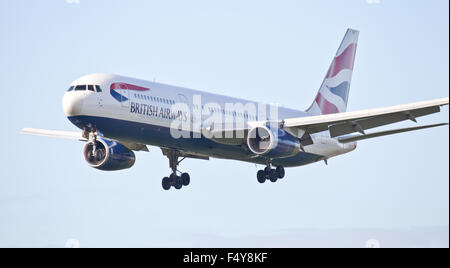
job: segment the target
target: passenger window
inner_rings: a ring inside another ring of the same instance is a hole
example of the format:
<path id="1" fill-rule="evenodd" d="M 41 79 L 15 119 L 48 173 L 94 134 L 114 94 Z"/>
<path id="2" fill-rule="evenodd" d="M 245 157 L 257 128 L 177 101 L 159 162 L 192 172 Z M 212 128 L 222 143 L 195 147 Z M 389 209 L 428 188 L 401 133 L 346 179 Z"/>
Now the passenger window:
<path id="1" fill-rule="evenodd" d="M 74 86 L 71 86 L 68 90 L 68 92 L 72 91 L 74 88 Z"/>
<path id="2" fill-rule="evenodd" d="M 78 85 L 77 87 L 76 85 L 75 91 L 85 91 L 86 89 L 86 85 Z"/>
<path id="3" fill-rule="evenodd" d="M 94 92 L 95 92 L 94 87 L 93 85 L 88 85 L 88 90 Z"/>
<path id="4" fill-rule="evenodd" d="M 96 85 L 95 88 L 96 88 L 96 92 L 102 92 L 102 90 L 100 86 L 98 85 Z"/>

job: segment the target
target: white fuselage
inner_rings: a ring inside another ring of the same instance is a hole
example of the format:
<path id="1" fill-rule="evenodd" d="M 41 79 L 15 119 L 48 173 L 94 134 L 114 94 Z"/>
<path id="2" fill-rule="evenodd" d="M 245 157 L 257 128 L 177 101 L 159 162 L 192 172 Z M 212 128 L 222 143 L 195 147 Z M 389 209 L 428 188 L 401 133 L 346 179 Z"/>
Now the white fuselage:
<path id="1" fill-rule="evenodd" d="M 219 126 L 225 129 L 230 118 L 234 122 L 234 126 L 239 124 L 252 127 L 272 121 L 280 121 L 279 119 L 311 116 L 305 112 L 269 105 L 265 105 L 252 101 L 212 94 L 205 92 L 135 79 L 121 76 L 104 74 L 92 74 L 80 78 L 74 81 L 71 86 L 87 85 L 86 90 L 71 90 L 64 95 L 63 102 L 63 108 L 66 115 L 77 127 L 84 129 L 94 128 L 109 138 L 124 141 L 151 145 L 166 148 L 171 148 L 219 158 L 226 158 L 258 163 L 264 163 L 263 159 L 235 145 L 220 144 L 199 134 L 197 140 L 190 138 L 173 139 L 169 135 L 171 129 L 178 128 L 185 130 L 187 125 L 191 131 L 200 133 L 206 128 L 213 129 Z M 304 147 L 304 151 L 298 156 L 283 160 L 284 166 L 298 166 L 330 158 L 356 149 L 356 143 L 343 144 L 331 137 L 327 131 L 312 135 L 313 144 Z M 189 108 L 189 113 L 180 113 L 178 107 Z M 200 124 L 196 127 L 191 124 L 198 117 Z M 96 91 L 96 87 L 101 88 L 101 92 Z M 238 110 L 240 106 L 248 109 Z M 197 115 L 195 111 L 201 111 Z"/>

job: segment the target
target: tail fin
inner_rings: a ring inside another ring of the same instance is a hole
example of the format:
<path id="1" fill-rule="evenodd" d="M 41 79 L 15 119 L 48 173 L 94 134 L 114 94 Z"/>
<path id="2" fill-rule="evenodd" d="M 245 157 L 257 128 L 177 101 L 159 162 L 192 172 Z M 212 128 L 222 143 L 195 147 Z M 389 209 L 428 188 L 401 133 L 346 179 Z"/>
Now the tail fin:
<path id="1" fill-rule="evenodd" d="M 309 113 L 313 115 L 333 114 L 346 111 L 353 68 L 357 46 L 359 31 L 351 29 L 348 29 L 340 46 L 334 58 L 322 84 L 316 97 L 313 103 L 307 111 Z"/>

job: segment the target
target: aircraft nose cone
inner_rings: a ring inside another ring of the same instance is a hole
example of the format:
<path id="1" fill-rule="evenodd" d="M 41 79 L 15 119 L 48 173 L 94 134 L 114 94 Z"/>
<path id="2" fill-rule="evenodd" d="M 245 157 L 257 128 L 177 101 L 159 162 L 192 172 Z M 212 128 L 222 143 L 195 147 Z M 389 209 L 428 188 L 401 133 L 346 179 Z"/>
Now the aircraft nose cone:
<path id="1" fill-rule="evenodd" d="M 66 116 L 71 116 L 80 115 L 83 107 L 83 97 L 78 94 L 74 92 L 68 92 L 64 95 L 62 103 L 63 109 L 63 110 Z"/>

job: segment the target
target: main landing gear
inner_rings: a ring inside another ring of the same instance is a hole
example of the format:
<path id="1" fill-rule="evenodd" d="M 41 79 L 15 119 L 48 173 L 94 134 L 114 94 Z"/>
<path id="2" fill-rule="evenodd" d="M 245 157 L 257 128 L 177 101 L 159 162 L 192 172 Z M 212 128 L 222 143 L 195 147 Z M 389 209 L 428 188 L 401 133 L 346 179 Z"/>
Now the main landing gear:
<path id="1" fill-rule="evenodd" d="M 285 170 L 283 166 L 277 166 L 276 169 L 272 169 L 271 161 L 267 161 L 267 167 L 263 170 L 259 170 L 257 173 L 257 178 L 258 182 L 262 184 L 266 182 L 266 180 L 269 180 L 274 183 L 279 179 L 283 179 L 285 176 Z"/>
<path id="2" fill-rule="evenodd" d="M 184 186 L 188 186 L 190 183 L 190 175 L 187 173 L 182 173 L 177 170 L 178 165 L 186 158 L 182 158 L 179 162 L 180 153 L 176 151 L 170 150 L 168 150 L 163 153 L 168 157 L 170 167 L 172 170 L 172 174 L 168 177 L 164 177 L 162 181 L 162 186 L 164 190 L 170 190 L 172 186 L 176 189 L 178 190 L 182 188 Z M 179 177 L 177 174 L 177 172 L 182 174 Z"/>

